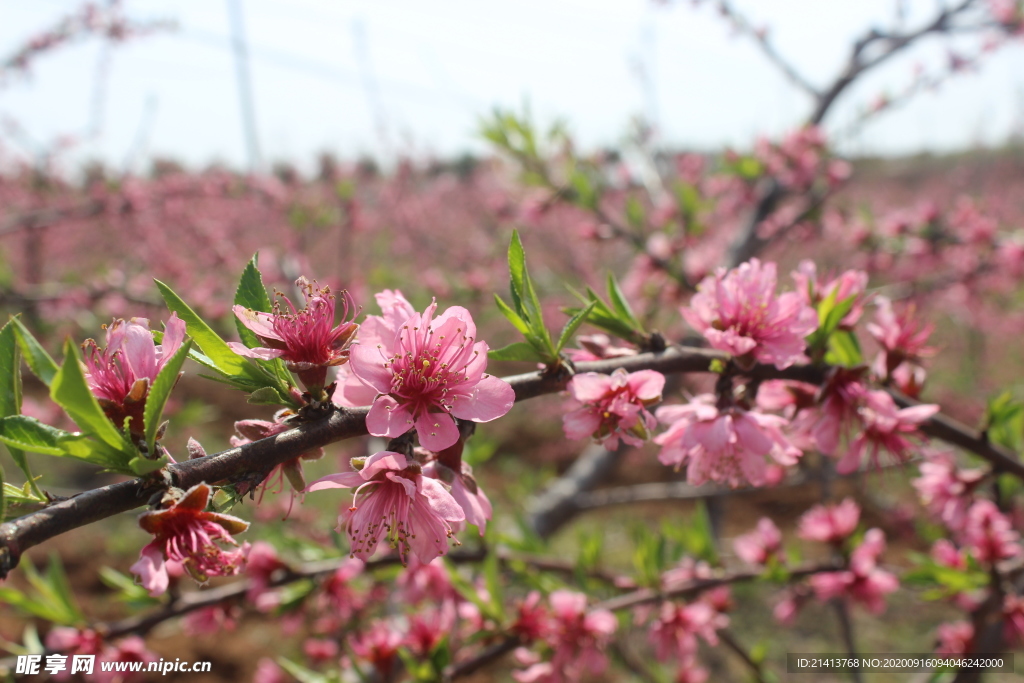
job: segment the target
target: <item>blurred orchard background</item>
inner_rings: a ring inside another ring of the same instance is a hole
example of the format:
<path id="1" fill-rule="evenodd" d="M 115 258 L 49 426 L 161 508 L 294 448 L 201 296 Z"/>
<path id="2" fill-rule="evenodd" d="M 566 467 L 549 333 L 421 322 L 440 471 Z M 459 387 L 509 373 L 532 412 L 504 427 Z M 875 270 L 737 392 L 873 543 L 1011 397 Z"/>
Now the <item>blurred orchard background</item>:
<path id="1" fill-rule="evenodd" d="M 292 296 L 300 274 L 349 292 L 364 312 L 377 313 L 372 294 L 397 287 L 419 310 L 431 301 L 469 308 L 492 349 L 519 339 L 492 302 L 509 288 L 506 252 L 512 230 L 519 229 L 548 320 L 561 321 L 588 285 L 604 296 L 606 275 L 613 272 L 645 328 L 675 342 L 701 343 L 678 313 L 704 275 L 756 255 L 779 263 L 780 282 L 807 257 L 822 274 L 848 268 L 867 270 L 871 290 L 935 324 L 925 398 L 967 425 L 980 426 L 1021 393 L 1024 273 L 1024 54 L 1019 3 L 920 0 L 705 2 L 523 0 L 519 2 L 263 0 L 81 3 L 68 0 L 0 1 L 0 307 L 20 317 L 55 355 L 65 337 L 98 339 L 113 317 L 167 318 L 152 278 L 170 283 L 228 339 L 236 339 L 230 308 L 238 276 L 256 251 L 266 284 Z M 643 582 L 690 556 L 737 568 L 732 541 L 768 514 L 793 552 L 817 552 L 794 534 L 799 515 L 823 500 L 856 499 L 864 527 L 881 527 L 890 542 L 884 563 L 897 574 L 911 570 L 942 530 L 914 495 L 915 467 L 831 479 L 812 468 L 774 488 L 696 488 L 657 461 L 653 446 L 608 455 L 562 435 L 563 394 L 536 400 L 476 432 L 466 455 L 495 506 L 494 526 L 508 549 L 569 562 L 568 583 L 593 581 L 597 570 Z M 862 652 L 932 652 L 938 626 L 962 615 L 953 604 L 907 582 L 881 614 L 809 603 L 785 631 L 774 620 L 780 586 L 758 581 L 733 587 L 725 647 L 700 644 L 700 665 L 713 681 L 786 680 L 785 652 L 842 652 L 852 632 Z M 346 656 L 366 663 L 345 642 L 361 635 L 324 633 L 287 608 L 305 596 L 297 588 L 277 610 L 259 611 L 240 603 L 215 636 L 197 635 L 210 625 L 163 621 L 146 634 L 148 647 L 162 657 L 213 661 L 212 674 L 171 674 L 166 680 L 290 680 L 297 672 L 271 671 L 260 657 L 287 656 L 310 681 Z M 131 512 L 42 545 L 26 556 L 39 567 L 59 556 L 78 605 L 68 624 L 109 623 L 159 604 L 133 588 L 128 570 L 146 540 Z M 232 511 L 259 524 L 259 535 L 295 561 L 339 557 L 347 542 L 333 533 L 336 499 L 292 503 L 287 490 Z M 172 397 L 167 448 L 179 455 L 192 435 L 211 453 L 227 448 L 234 420 L 271 417 L 273 409 L 248 404 L 230 389 L 200 379 L 193 365 Z M 690 680 L 644 653 L 644 629 L 624 621 L 604 680 Z M 90 467 L 52 458 L 37 466 L 51 495 L 68 495 L 117 480 Z M 14 653 L 54 624 L 8 597 L 0 609 L 0 646 Z M 364 439 L 329 445 L 324 460 L 306 466 L 309 481 L 368 451 Z M 26 377 L 24 413 L 68 427 L 42 386 Z M 550 486 L 587 461 L 597 468 L 574 499 L 551 502 Z M 1007 447 L 1020 448 L 1019 414 L 1008 408 Z M 706 392 L 712 380 L 686 377 L 673 391 Z M 530 371 L 529 363 L 491 362 L 495 375 Z M 476 674 L 478 680 L 510 680 L 508 663 Z M 15 571 L 4 585 L 28 592 L 26 578 Z M 20 472 L 4 460 L 8 481 L 21 487 Z M 870 674 L 873 680 L 909 680 L 908 675 Z M 863 358 L 870 363 L 878 349 L 867 341 Z M 1020 529 L 1022 509 L 1007 512 Z M 921 395 L 921 375 L 908 385 Z"/>

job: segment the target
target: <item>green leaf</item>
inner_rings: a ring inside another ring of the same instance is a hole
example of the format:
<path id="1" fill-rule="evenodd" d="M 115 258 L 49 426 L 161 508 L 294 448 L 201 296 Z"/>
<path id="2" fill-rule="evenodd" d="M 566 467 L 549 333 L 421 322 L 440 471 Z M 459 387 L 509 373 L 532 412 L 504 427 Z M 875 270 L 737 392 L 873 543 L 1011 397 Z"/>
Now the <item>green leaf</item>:
<path id="1" fill-rule="evenodd" d="M 157 459 L 152 459 L 140 455 L 130 459 L 127 465 L 127 470 L 131 473 L 137 476 L 144 476 L 165 466 L 170 462 L 167 456 L 164 455 Z"/>
<path id="2" fill-rule="evenodd" d="M 643 230 L 646 226 L 646 212 L 642 203 L 634 196 L 631 196 L 627 198 L 625 206 L 625 215 L 627 222 L 634 230 L 639 231 Z"/>
<path id="3" fill-rule="evenodd" d="M 22 399 L 22 381 L 20 359 L 20 347 L 17 330 L 20 322 L 13 318 L 0 331 L 0 418 L 19 415 L 21 411 Z M 24 452 L 15 446 L 5 444 L 16 466 L 24 473 L 26 480 L 37 495 L 42 496 L 31 470 Z"/>
<path id="4" fill-rule="evenodd" d="M 993 442 L 1015 451 L 1024 450 L 1024 404 L 1014 398 L 1011 392 L 1007 391 L 994 398 L 989 400 L 983 427 L 989 439 Z"/>
<path id="5" fill-rule="evenodd" d="M 265 312 L 270 312 L 272 308 L 272 303 L 262 280 L 261 274 L 258 268 L 258 251 L 247 264 L 240 279 L 234 298 L 234 304 L 254 311 Z M 238 317 L 235 315 L 235 324 L 241 339 L 250 348 L 262 346 L 255 334 L 244 325 Z"/>
<path id="6" fill-rule="evenodd" d="M 609 298 L 614 309 L 619 314 L 619 318 L 633 330 L 642 334 L 644 330 L 642 325 L 633 312 L 619 286 L 613 274 L 609 272 L 607 279 L 607 287 Z"/>
<path id="7" fill-rule="evenodd" d="M 593 210 L 597 208 L 599 195 L 590 178 L 583 170 L 575 169 L 569 179 L 575 191 L 575 203 L 579 206 L 587 210 Z"/>
<path id="8" fill-rule="evenodd" d="M 232 351 L 225 341 L 172 290 L 159 280 L 154 280 L 170 310 L 176 313 L 186 324 L 187 333 L 201 350 L 204 356 L 209 359 L 210 367 L 228 378 L 253 382 L 257 386 L 269 385 L 272 380 L 241 356 Z"/>
<path id="9" fill-rule="evenodd" d="M 0 419 L 0 440 L 9 447 L 31 452 L 55 456 L 65 456 L 65 451 L 61 446 L 61 442 L 72 435 L 64 431 L 42 423 L 32 417 L 21 415 L 14 415 Z"/>
<path id="10" fill-rule="evenodd" d="M 8 486 L 4 480 L 4 475 L 2 466 L 0 466 L 0 523 L 6 518 L 6 499 L 5 494 L 7 486 Z"/>
<path id="11" fill-rule="evenodd" d="M 530 317 L 524 309 L 522 298 L 525 291 L 525 280 L 526 276 L 525 253 L 518 232 L 513 230 L 508 253 L 508 262 L 510 273 L 510 289 L 515 311 L 525 322 L 530 322 Z"/>
<path id="12" fill-rule="evenodd" d="M 532 344 L 525 342 L 516 342 L 499 349 L 493 349 L 488 352 L 488 357 L 491 360 L 504 361 L 534 361 L 543 360 L 541 356 Z"/>
<path id="13" fill-rule="evenodd" d="M 497 623 L 502 624 L 505 619 L 503 594 L 504 595 L 503 587 L 501 582 L 498 555 L 494 552 L 489 552 L 483 563 L 483 569 L 485 581 L 485 585 L 489 595 L 492 611 L 498 616 Z"/>
<path id="14" fill-rule="evenodd" d="M 21 410 L 22 384 L 21 380 L 19 347 L 16 336 L 15 327 L 12 322 L 8 322 L 0 331 L 0 417 L 20 414 Z"/>
<path id="15" fill-rule="evenodd" d="M 452 585 L 462 596 L 466 600 L 476 605 L 480 610 L 482 615 L 500 624 L 502 620 L 501 615 L 499 611 L 495 609 L 491 602 L 482 598 L 474 585 L 460 575 L 458 571 L 451 564 L 446 562 L 449 578 Z"/>
<path id="16" fill-rule="evenodd" d="M 562 330 L 555 350 L 556 354 L 560 352 L 571 340 L 573 336 L 586 319 L 596 305 L 596 302 L 592 302 L 579 311 L 569 319 Z"/>
<path id="17" fill-rule="evenodd" d="M 520 332 L 525 335 L 531 334 L 530 326 L 519 314 L 505 303 L 497 293 L 495 297 L 496 304 L 499 310 L 512 324 Z"/>
<path id="18" fill-rule="evenodd" d="M 131 453 L 115 449 L 108 445 L 82 434 L 70 433 L 42 423 L 35 419 L 27 416 L 18 415 L 0 419 L 0 442 L 26 451 L 61 457 L 71 457 L 102 466 L 117 471 L 129 474 L 134 473 L 128 465 Z M 43 497 L 36 488 L 38 497 Z"/>
<path id="19" fill-rule="evenodd" d="M 840 330 L 832 333 L 828 339 L 828 350 L 824 359 L 826 363 L 848 367 L 853 367 L 861 364 L 863 359 L 857 339 L 850 331 Z"/>
<path id="20" fill-rule="evenodd" d="M 247 403 L 255 405 L 291 405 L 291 401 L 282 395 L 278 389 L 274 387 L 267 386 L 259 389 L 251 393 L 247 399 Z"/>
<path id="21" fill-rule="evenodd" d="M 82 363 L 77 347 L 69 337 L 64 346 L 64 362 L 53 379 L 50 389 L 51 398 L 60 405 L 82 431 L 95 437 L 115 451 L 123 452 L 133 458 L 135 448 L 127 443 L 123 435 L 107 417 L 89 388 L 82 371 Z"/>
<path id="22" fill-rule="evenodd" d="M 161 369 L 151 386 L 146 401 L 143 419 L 147 451 L 146 455 L 151 458 L 156 458 L 156 439 L 165 406 L 170 395 L 179 378 L 179 374 L 192 346 L 192 341 L 187 338 Z"/>
<path id="23" fill-rule="evenodd" d="M 20 349 L 31 371 L 49 387 L 58 370 L 58 365 L 30 332 L 16 316 L 10 320 L 14 327 Z"/>
<path id="24" fill-rule="evenodd" d="M 26 560 L 21 563 L 23 573 L 31 588 L 31 592 L 23 592 L 8 586 L 0 586 L 0 603 L 4 603 L 26 614 L 40 618 L 58 625 L 72 626 L 84 623 L 85 619 L 72 594 L 65 574 L 58 558 L 51 554 L 49 567 L 45 575 L 40 575 L 31 561 Z"/>
<path id="25" fill-rule="evenodd" d="M 36 494 L 30 487 L 28 481 L 20 487 L 20 488 L 6 481 L 3 485 L 3 494 L 8 504 L 17 506 L 43 504 L 48 502 L 44 496 Z"/>
<path id="26" fill-rule="evenodd" d="M 139 609 L 156 605 L 160 603 L 160 599 L 150 597 L 147 589 L 140 585 L 136 584 L 134 578 L 124 574 L 110 567 L 104 566 L 99 569 L 100 577 L 104 584 L 118 593 L 116 599 Z"/>
<path id="27" fill-rule="evenodd" d="M 508 254 L 510 277 L 510 287 L 512 295 L 514 312 L 519 320 L 509 314 L 508 307 L 496 297 L 499 308 L 503 313 L 527 338 L 547 362 L 557 362 L 557 354 L 548 331 L 544 325 L 540 302 L 528 273 L 525 260 L 525 253 L 518 232 L 513 231 Z"/>
<path id="28" fill-rule="evenodd" d="M 828 313 L 823 322 L 823 327 L 826 332 L 830 334 L 838 328 L 842 321 L 847 315 L 853 307 L 856 302 L 858 297 L 855 295 L 837 302 Z M 829 296 L 835 296 L 834 292 Z"/>

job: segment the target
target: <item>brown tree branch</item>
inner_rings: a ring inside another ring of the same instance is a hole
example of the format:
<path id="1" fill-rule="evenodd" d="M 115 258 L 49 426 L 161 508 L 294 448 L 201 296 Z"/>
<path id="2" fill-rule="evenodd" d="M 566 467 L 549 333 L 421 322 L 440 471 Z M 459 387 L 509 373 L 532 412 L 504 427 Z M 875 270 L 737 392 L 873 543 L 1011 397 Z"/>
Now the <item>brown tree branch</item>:
<path id="1" fill-rule="evenodd" d="M 303 453 L 343 439 L 367 434 L 365 423 L 368 408 L 336 409 L 325 419 L 307 423 L 283 433 L 216 454 L 168 466 L 166 471 L 172 485 L 187 489 L 201 482 L 214 483 L 233 479 L 250 472 L 269 472 L 274 467 Z M 60 534 L 143 505 L 163 485 L 160 479 L 147 478 L 122 482 L 86 492 L 0 525 L 0 578 L 5 578 L 26 550 Z M 619 367 L 627 370 L 654 369 L 664 373 L 709 372 L 713 361 L 728 362 L 729 356 L 721 352 L 683 347 L 670 347 L 664 351 L 621 358 L 577 363 L 577 372 L 610 373 Z M 1024 479 L 1024 465 L 1008 450 L 991 443 L 982 435 L 944 416 L 937 415 L 922 426 L 922 430 L 972 452 L 987 460 L 998 469 Z M 505 378 L 514 388 L 517 401 L 563 390 L 570 377 L 534 372 Z M 792 366 L 783 370 L 762 364 L 741 373 L 757 379 L 789 379 L 821 384 L 828 368 L 812 365 Z"/>

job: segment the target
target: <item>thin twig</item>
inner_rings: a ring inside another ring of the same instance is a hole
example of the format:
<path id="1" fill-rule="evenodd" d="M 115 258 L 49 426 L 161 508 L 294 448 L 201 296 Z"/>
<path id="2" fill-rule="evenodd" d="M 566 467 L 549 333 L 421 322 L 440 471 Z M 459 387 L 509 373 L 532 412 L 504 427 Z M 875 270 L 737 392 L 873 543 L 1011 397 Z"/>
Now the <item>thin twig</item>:
<path id="1" fill-rule="evenodd" d="M 727 629 L 722 629 L 717 632 L 717 636 L 724 645 L 735 653 L 749 669 L 754 680 L 760 683 L 768 683 L 764 673 L 763 665 L 753 659 L 748 651 L 738 642 L 733 634 Z"/>

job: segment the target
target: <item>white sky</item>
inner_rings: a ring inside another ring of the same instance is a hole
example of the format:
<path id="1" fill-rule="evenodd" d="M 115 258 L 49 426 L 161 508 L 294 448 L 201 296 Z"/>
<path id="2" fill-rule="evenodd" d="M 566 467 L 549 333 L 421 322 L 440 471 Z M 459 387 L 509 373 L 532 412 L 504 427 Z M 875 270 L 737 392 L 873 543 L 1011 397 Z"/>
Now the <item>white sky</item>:
<path id="1" fill-rule="evenodd" d="M 329 150 L 344 158 L 406 150 L 443 154 L 486 149 L 475 135 L 478 117 L 495 105 L 518 107 L 526 100 L 540 121 L 564 116 L 583 147 L 619 142 L 636 113 L 654 115 L 665 143 L 704 149 L 749 145 L 758 134 L 778 133 L 799 123 L 809 112 L 809 101 L 770 66 L 746 38 L 736 37 L 708 8 L 694 9 L 685 1 L 665 7 L 649 0 L 468 0 L 243 0 L 255 94 L 259 143 L 265 161 L 288 160 L 308 168 L 318 151 Z M 73 150 L 73 160 L 99 158 L 112 165 L 142 170 L 152 155 L 170 156 L 197 167 L 217 160 L 242 168 L 246 159 L 227 0 L 125 0 L 126 12 L 135 19 L 174 19 L 179 29 L 135 40 L 113 49 L 102 98 L 94 98 L 102 50 L 97 40 L 86 40 L 42 57 L 29 75 L 0 87 L 0 116 L 16 119 L 30 137 L 45 146 L 62 134 L 83 132 L 91 126 L 95 101 L 102 102 L 101 133 Z M 1024 50 L 1017 44 L 990 58 L 980 74 L 961 76 L 937 93 L 925 93 L 910 106 L 887 115 L 844 144 L 845 152 L 902 153 L 1000 143 L 1024 122 Z M 887 26 L 894 15 L 895 0 L 739 0 L 755 23 L 770 24 L 776 45 L 812 80 L 821 84 L 839 69 L 853 39 L 873 24 Z M 880 90 L 896 91 L 909 81 L 915 61 L 936 67 L 947 60 L 945 45 L 932 41 L 880 70 L 843 99 L 829 122 L 835 131 Z M 0 58 L 79 5 L 74 0 L 0 0 Z M 935 0 L 910 0 L 909 26 L 938 4 Z M 31 146 L 2 133 L 0 140 L 20 150 Z M 637 70 L 649 73 L 651 86 L 645 89 Z"/>

